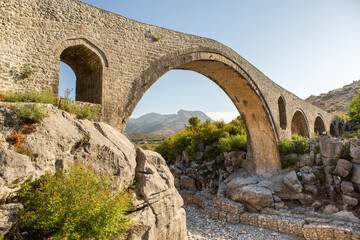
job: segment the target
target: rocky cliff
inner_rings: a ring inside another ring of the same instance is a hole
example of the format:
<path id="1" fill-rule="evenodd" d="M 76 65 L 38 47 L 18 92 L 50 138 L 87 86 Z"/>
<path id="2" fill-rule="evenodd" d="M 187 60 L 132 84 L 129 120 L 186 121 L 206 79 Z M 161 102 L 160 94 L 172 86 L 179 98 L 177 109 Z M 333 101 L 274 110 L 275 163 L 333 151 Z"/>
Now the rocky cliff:
<path id="1" fill-rule="evenodd" d="M 130 185 L 135 179 L 136 183 L 135 188 L 136 198 L 133 209 L 133 213 L 135 217 L 134 226 L 129 236 L 130 239 L 186 239 L 186 225 L 185 212 L 182 207 L 183 202 L 173 183 L 173 178 L 164 160 L 159 154 L 150 151 L 136 150 L 129 140 L 119 132 L 105 123 L 97 123 L 86 120 L 79 120 L 74 116 L 48 105 L 47 109 L 49 116 L 40 123 L 29 125 L 24 125 L 14 112 L 9 103 L 0 103 L 0 199 L 1 203 L 0 210 L 0 235 L 6 235 L 17 222 L 17 209 L 23 206 L 15 201 L 17 192 L 22 184 L 27 181 L 33 181 L 48 171 L 54 172 L 60 168 L 65 168 L 77 159 L 84 163 L 92 166 L 100 173 L 108 173 L 117 181 L 120 191 Z M 14 151 L 14 144 L 19 143 L 20 138 L 22 151 Z"/>

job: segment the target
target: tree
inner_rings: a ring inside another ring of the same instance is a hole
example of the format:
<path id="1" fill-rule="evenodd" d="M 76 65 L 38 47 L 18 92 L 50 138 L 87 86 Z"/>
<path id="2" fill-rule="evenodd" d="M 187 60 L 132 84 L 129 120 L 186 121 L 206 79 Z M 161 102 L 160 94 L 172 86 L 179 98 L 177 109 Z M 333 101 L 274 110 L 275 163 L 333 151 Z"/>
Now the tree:
<path id="1" fill-rule="evenodd" d="M 190 117 L 188 121 L 191 126 L 195 129 L 198 129 L 199 125 L 200 127 L 201 122 L 199 118 L 195 117 Z"/>
<path id="2" fill-rule="evenodd" d="M 350 121 L 359 122 L 360 122 L 360 92 L 358 92 L 357 96 L 354 98 L 350 104 L 348 112 L 349 112 L 350 117 Z"/>

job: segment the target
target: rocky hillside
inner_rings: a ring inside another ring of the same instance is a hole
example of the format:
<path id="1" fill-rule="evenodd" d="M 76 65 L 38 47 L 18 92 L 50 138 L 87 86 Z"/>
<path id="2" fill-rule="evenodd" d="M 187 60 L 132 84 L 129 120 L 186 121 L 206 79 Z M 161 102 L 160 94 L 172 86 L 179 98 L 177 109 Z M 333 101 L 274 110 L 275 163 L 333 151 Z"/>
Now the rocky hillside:
<path id="1" fill-rule="evenodd" d="M 173 135 L 178 132 L 182 130 L 184 126 L 188 124 L 188 119 L 192 117 L 198 117 L 203 123 L 207 120 L 214 121 L 204 113 L 200 111 L 189 111 L 181 110 L 174 114 L 164 114 L 164 115 L 157 113 L 150 113 L 142 116 L 138 118 L 131 118 L 128 120 L 124 133 L 154 133 L 164 135 Z"/>
<path id="2" fill-rule="evenodd" d="M 182 240 L 186 239 L 186 222 L 185 212 L 182 207 L 183 201 L 174 186 L 173 177 L 163 158 L 157 153 L 140 149 L 135 150 L 133 144 L 123 135 L 115 129 L 104 123 L 85 120 L 78 120 L 75 116 L 56 108 L 51 105 L 46 105 L 48 116 L 39 123 L 31 124 L 24 124 L 17 116 L 12 108 L 12 103 L 0 103 L 0 238 L 4 236 L 17 225 L 17 210 L 22 207 L 17 198 L 17 191 L 24 182 L 32 182 L 48 171 L 53 172 L 60 168 L 65 169 L 76 159 L 85 164 L 91 165 L 97 172 L 110 174 L 121 190 L 127 187 L 135 181 L 135 189 L 136 199 L 133 204 L 134 225 L 128 239 L 173 239 Z M 29 239 L 26 234 L 20 232 L 19 239 Z"/>
<path id="3" fill-rule="evenodd" d="M 321 108 L 331 113 L 338 115 L 346 114 L 347 112 L 348 106 L 353 99 L 357 94 L 357 92 L 360 88 L 360 80 L 354 82 L 341 88 L 330 91 L 327 93 L 320 94 L 319 96 L 311 96 L 306 99 L 306 101 L 312 103 L 312 104 Z"/>

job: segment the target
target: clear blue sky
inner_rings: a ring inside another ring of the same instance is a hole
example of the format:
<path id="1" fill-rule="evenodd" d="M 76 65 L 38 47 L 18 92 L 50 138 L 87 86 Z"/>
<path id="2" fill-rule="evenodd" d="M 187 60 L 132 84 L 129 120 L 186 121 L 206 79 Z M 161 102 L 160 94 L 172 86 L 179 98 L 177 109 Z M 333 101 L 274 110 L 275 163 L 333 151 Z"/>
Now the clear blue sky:
<path id="1" fill-rule="evenodd" d="M 159 0 L 103 0 L 84 0 L 82 1 L 98 7 L 138 21 L 187 33 L 214 39 L 230 47 L 278 84 L 301 98 L 323 93 L 360 79 L 360 0 L 209 0 L 185 0 L 181 1 Z M 149 112 L 174 113 L 179 109 L 194 110 L 200 110 L 206 112 L 236 112 L 233 104 L 220 88 L 208 79 L 196 73 L 185 71 L 177 71 L 173 70 L 166 74 L 150 88 L 136 108 L 133 117 L 137 117 Z M 61 79 L 67 78 L 68 72 L 62 64 L 61 69 Z"/>

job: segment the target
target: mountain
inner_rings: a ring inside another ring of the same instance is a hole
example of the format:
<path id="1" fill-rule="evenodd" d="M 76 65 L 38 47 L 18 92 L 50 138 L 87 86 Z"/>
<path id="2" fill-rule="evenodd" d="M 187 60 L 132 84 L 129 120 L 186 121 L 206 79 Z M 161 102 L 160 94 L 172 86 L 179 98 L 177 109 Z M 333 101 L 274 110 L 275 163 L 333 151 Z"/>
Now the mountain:
<path id="1" fill-rule="evenodd" d="M 157 113 L 150 113 L 142 116 L 138 118 L 131 118 L 128 120 L 124 133 L 153 133 L 167 135 L 173 135 L 183 129 L 185 125 L 188 125 L 188 119 L 192 117 L 198 117 L 203 123 L 207 120 L 214 121 L 204 113 L 200 111 L 189 111 L 181 110 L 174 114 L 164 114 L 164 115 Z"/>
<path id="2" fill-rule="evenodd" d="M 327 111 L 334 114 L 338 115 L 347 114 L 348 105 L 350 104 L 354 97 L 356 97 L 358 90 L 360 90 L 360 80 L 354 82 L 341 88 L 330 91 L 327 93 L 320 94 L 319 96 L 311 96 L 304 100 Z"/>

